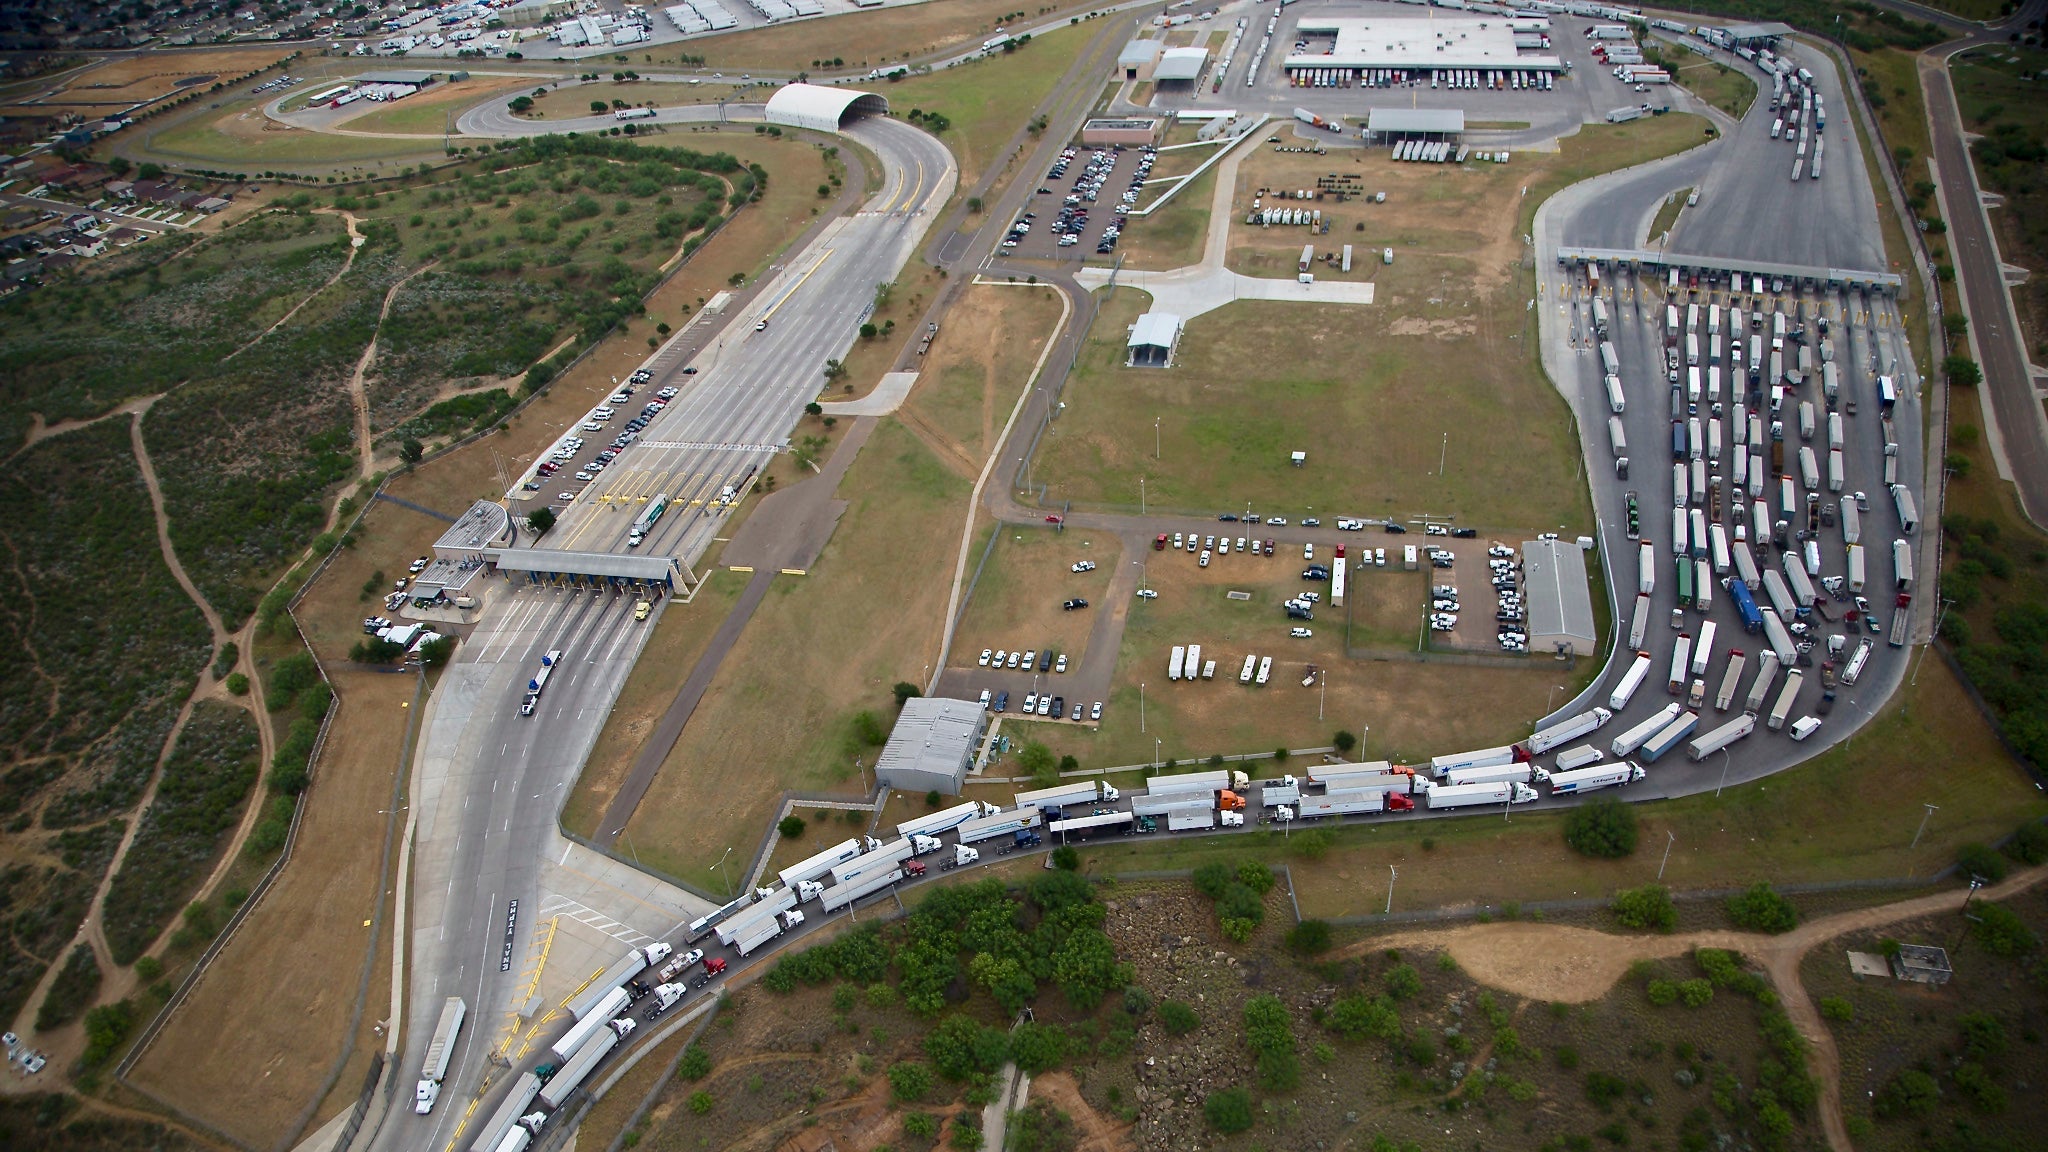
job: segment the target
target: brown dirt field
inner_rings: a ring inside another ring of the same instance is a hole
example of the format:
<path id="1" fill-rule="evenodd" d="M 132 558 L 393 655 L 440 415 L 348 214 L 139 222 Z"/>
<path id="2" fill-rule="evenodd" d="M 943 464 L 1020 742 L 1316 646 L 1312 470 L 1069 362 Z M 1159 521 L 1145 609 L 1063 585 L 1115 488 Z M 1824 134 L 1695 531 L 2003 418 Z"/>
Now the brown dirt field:
<path id="1" fill-rule="evenodd" d="M 346 1029 L 374 902 L 387 807 L 415 681 L 408 676 L 340 671 L 334 676 L 341 712 L 317 771 L 294 859 L 132 1073 L 135 1082 L 251 1146 L 273 1145 L 324 1082 Z M 324 955 L 325 978 L 279 981 L 281 945 L 296 955 Z M 385 1015 L 389 949 L 383 947 L 364 1014 L 364 1028 Z M 336 1088 L 352 1100 L 370 1056 L 371 1045 L 359 1034 L 356 1052 Z"/>
<path id="2" fill-rule="evenodd" d="M 624 100 L 629 106 L 658 108 L 717 102 L 722 99 L 760 99 L 759 95 L 748 96 L 739 91 L 741 84 L 709 81 L 698 84 L 639 81 L 603 81 L 558 89 L 535 99 L 534 110 L 526 114 L 527 118 L 541 121 L 579 118 L 592 115 L 590 103 L 601 100 L 608 105 L 614 100 Z M 506 91 L 532 92 L 532 85 L 513 84 Z"/>
<path id="3" fill-rule="evenodd" d="M 982 573 L 954 644 L 955 662 L 975 667 L 981 648 L 1047 648 L 1069 656 L 1070 669 L 1083 658 L 1096 614 L 1108 609 L 1105 598 L 1118 565 L 1124 562 L 1120 540 L 1112 534 L 1075 530 L 1059 533 L 1010 529 L 1004 532 Z M 1069 612 L 1061 608 L 1064 599 L 1078 596 L 1090 600 L 1090 608 Z M 1093 560 L 1097 569 L 1073 574 L 1070 565 L 1079 560 Z"/>
<path id="4" fill-rule="evenodd" d="M 1136 1146 L 1130 1136 L 1133 1126 L 1118 1123 L 1098 1113 L 1087 1103 L 1072 1075 L 1062 1070 L 1038 1076 L 1030 1081 L 1029 1098 L 1043 1101 L 1064 1112 L 1073 1119 L 1079 1140 L 1074 1146 L 1075 1152 L 1119 1152 Z"/>
<path id="5" fill-rule="evenodd" d="M 856 756 L 871 761 L 876 750 L 856 743 L 851 724 L 854 713 L 869 709 L 885 720 L 893 713 L 890 686 L 900 680 L 922 682 L 937 647 L 958 537 L 926 530 L 937 518 L 957 515 L 970 486 L 950 473 L 899 424 L 886 419 L 878 426 L 837 490 L 849 508 L 809 576 L 779 577 L 721 668 L 628 828 L 641 860 L 706 888 L 723 886 L 710 867 L 729 845 L 743 857 L 761 836 L 782 789 L 857 793 Z"/>
<path id="6" fill-rule="evenodd" d="M 983 41 L 994 32 L 1000 18 L 1019 9 L 1007 0 L 947 0 L 943 2 L 859 12 L 688 41 L 679 46 L 681 51 L 702 56 L 711 68 L 807 68 L 814 59 L 842 58 L 845 68 L 868 68 L 890 60 L 908 59 Z M 1080 11 L 1088 6 L 1057 1 L 1054 11 Z M 656 63 L 675 63 L 677 54 L 655 53 Z"/>
<path id="7" fill-rule="evenodd" d="M 1229 266 L 1245 274 L 1268 275 L 1294 271 L 1302 244 L 1314 242 L 1319 252 L 1355 245 L 1352 280 L 1372 279 L 1381 267 L 1376 256 L 1381 247 L 1394 246 L 1398 257 L 1427 257 L 1433 264 L 1454 256 L 1457 266 L 1470 269 L 1469 291 L 1488 294 L 1506 283 L 1510 267 L 1521 255 L 1514 214 L 1521 188 L 1557 159 L 1554 154 L 1521 152 L 1510 165 L 1473 163 L 1467 166 L 1396 164 L 1385 150 L 1333 149 L 1326 155 L 1279 153 L 1263 143 L 1241 161 L 1233 200 Z M 1360 177 L 1367 195 L 1386 190 L 1388 202 L 1265 200 L 1263 205 L 1321 209 L 1330 227 L 1327 236 L 1312 236 L 1307 228 L 1248 225 L 1242 222 L 1261 188 L 1314 190 L 1317 177 L 1330 174 Z M 1347 278 L 1335 267 L 1317 267 L 1317 277 Z M 1283 141 L 1294 143 L 1285 131 Z"/>
<path id="8" fill-rule="evenodd" d="M 155 52 L 108 60 L 101 65 L 72 75 L 47 99 L 12 106 L 38 113 L 52 113 L 71 108 L 103 111 L 181 90 L 175 81 L 194 76 L 213 76 L 223 80 L 265 67 L 283 58 L 288 52 L 274 45 L 254 48 L 171 53 Z M 189 87 L 208 88 L 215 81 L 209 80 Z M 25 91 L 39 90 L 32 84 Z"/>
<path id="9" fill-rule="evenodd" d="M 909 414 L 951 440 L 978 464 L 982 463 L 1010 413 L 1060 313 L 1059 299 L 1052 289 L 975 284 L 962 292 L 951 306 L 939 334 L 920 367 L 921 376 L 906 406 Z"/>

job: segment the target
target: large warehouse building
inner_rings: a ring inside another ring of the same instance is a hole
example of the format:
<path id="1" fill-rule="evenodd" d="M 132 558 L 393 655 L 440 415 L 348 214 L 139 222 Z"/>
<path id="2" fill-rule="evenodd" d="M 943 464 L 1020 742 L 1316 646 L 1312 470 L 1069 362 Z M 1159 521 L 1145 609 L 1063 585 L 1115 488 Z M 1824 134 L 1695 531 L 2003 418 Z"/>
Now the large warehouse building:
<path id="1" fill-rule="evenodd" d="M 777 90 L 766 104 L 765 119 L 770 123 L 829 132 L 838 131 L 857 118 L 870 115 L 880 116 L 888 113 L 887 99 L 879 95 L 847 88 L 831 87 L 793 82 Z"/>
<path id="2" fill-rule="evenodd" d="M 941 698 L 913 698 L 906 701 L 889 738 L 875 764 L 877 783 L 893 790 L 920 794 L 936 791 L 944 795 L 958 795 L 989 714 L 978 702 Z"/>
<path id="3" fill-rule="evenodd" d="M 1508 20 L 1500 18 L 1371 19 L 1339 18 L 1303 18 L 1297 25 L 1298 35 L 1310 41 L 1311 51 L 1287 55 L 1283 66 L 1290 72 L 1317 69 L 1354 73 L 1365 70 L 1392 70 L 1424 75 L 1440 70 L 1474 70 L 1489 74 L 1499 72 L 1562 72 L 1562 61 L 1554 55 L 1520 53 Z M 1334 37 L 1334 44 L 1325 51 L 1315 51 L 1318 37 Z"/>
<path id="4" fill-rule="evenodd" d="M 1525 601 L 1527 605 L 1528 649 L 1532 655 L 1552 653 L 1588 656 L 1596 654 L 1597 637 L 1584 551 L 1574 542 L 1555 538 L 1523 542 Z"/>

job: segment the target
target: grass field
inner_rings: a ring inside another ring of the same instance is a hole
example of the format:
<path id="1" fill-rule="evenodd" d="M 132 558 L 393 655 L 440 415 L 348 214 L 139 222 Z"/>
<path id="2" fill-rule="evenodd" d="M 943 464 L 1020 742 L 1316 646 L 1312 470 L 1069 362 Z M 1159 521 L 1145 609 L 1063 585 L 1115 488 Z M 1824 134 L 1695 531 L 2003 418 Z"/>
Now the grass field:
<path id="1" fill-rule="evenodd" d="M 1688 188 L 1678 190 L 1670 194 L 1660 208 L 1649 229 L 1648 238 L 1653 243 L 1675 225 L 1686 205 L 1687 197 L 1697 189 Z"/>
<path id="2" fill-rule="evenodd" d="M 1663 883 L 1680 890 L 1743 886 L 1762 879 L 1781 884 L 1926 876 L 1949 863 L 1957 845 L 1998 839 L 2021 820 L 2048 812 L 2048 804 L 2000 745 L 1944 664 L 1931 658 L 1919 668 L 1918 680 L 1852 742 L 1762 781 L 1680 799 L 1638 805 L 1641 846 L 1633 856 L 1613 863 L 1583 858 L 1565 848 L 1557 816 L 1516 813 L 1504 823 L 1500 813 L 1445 820 L 1381 818 L 1369 825 L 1332 828 L 1334 843 L 1318 864 L 1295 869 L 1302 914 L 1327 918 L 1378 913 L 1385 905 L 1387 868 L 1398 868 L 1394 908 L 1406 910 L 1594 897 L 1655 880 L 1667 832 L 1675 836 Z M 1275 832 L 1238 837 L 1107 841 L 1083 854 L 1098 870 L 1189 868 L 1204 860 L 1252 850 L 1277 860 L 1292 847 Z M 1648 768 L 1651 774 L 1681 773 L 1711 783 L 1719 766 L 1666 761 Z M 1939 806 L 1916 849 L 1909 851 L 1925 803 Z M 1372 758 L 1400 755 L 1381 744 L 1377 726 L 1365 754 Z M 1489 710 L 1534 716 L 1533 705 L 1520 712 L 1489 694 Z M 1466 746 L 1486 738 L 1468 729 Z"/>
<path id="3" fill-rule="evenodd" d="M 627 106 L 660 108 L 716 102 L 722 99 L 760 99 L 758 95 L 747 95 L 739 84 L 710 81 L 695 83 L 662 83 L 647 81 L 613 81 L 608 80 L 554 89 L 534 98 L 534 108 L 525 116 L 536 121 L 574 119 L 593 115 L 592 104 L 600 102 L 611 108 L 615 101 L 623 101 Z"/>
<path id="4" fill-rule="evenodd" d="M 526 89 L 525 82 L 499 77 L 441 83 L 396 102 L 370 106 L 370 110 L 341 122 L 340 127 L 348 131 L 440 135 L 445 131 L 453 131 L 453 120 L 473 104 L 493 95 L 509 96 Z"/>
<path id="5" fill-rule="evenodd" d="M 1263 514 L 1381 516 L 1458 515 L 1462 524 L 1517 532 L 1589 525 L 1582 485 L 1573 481 L 1576 443 L 1563 405 L 1533 367 L 1511 353 L 1525 320 L 1501 298 L 1482 311 L 1419 299 L 1432 285 L 1412 282 L 1429 274 L 1418 268 L 1410 283 L 1370 308 L 1239 301 L 1188 323 L 1172 371 L 1123 368 L 1125 330 L 1147 304 L 1143 293 L 1122 289 L 1105 301 L 1064 395 L 1068 408 L 1041 447 L 1033 470 L 1052 500 L 1135 511 L 1141 475 L 1151 509 L 1204 514 L 1247 506 Z M 1305 469 L 1288 463 L 1295 449 L 1308 453 Z M 1159 445 L 1142 435 L 1157 420 Z"/>
<path id="6" fill-rule="evenodd" d="M 941 52 L 977 46 L 995 33 L 1007 16 L 1023 15 L 1022 25 L 1036 24 L 1061 12 L 1086 10 L 1087 6 L 1064 0 L 1022 12 L 1008 0 L 948 0 L 944 2 L 878 9 L 693 40 L 677 46 L 682 52 L 701 57 L 709 68 L 752 68 L 820 71 L 875 67 L 889 61 L 913 60 Z M 677 53 L 653 52 L 654 63 L 675 63 Z"/>
<path id="7" fill-rule="evenodd" d="M 1118 539 L 1112 534 L 1074 530 L 1058 533 L 1006 527 L 984 566 L 954 643 L 955 663 L 972 663 L 984 648 L 1049 650 L 1069 657 L 1071 671 L 1084 654 L 1089 633 L 1098 613 L 1114 608 L 1105 601 L 1111 578 L 1124 559 Z M 1063 601 L 1074 596 L 1089 600 L 1090 608 L 1070 612 L 1062 609 Z M 1082 560 L 1095 562 L 1095 570 L 1073 574 L 1071 565 Z"/>
<path id="8" fill-rule="evenodd" d="M 641 860 L 713 891 L 723 886 L 709 868 L 727 845 L 748 846 L 764 829 L 781 790 L 857 792 L 856 758 L 872 759 L 876 750 L 855 737 L 855 714 L 871 711 L 886 725 L 894 710 L 890 687 L 898 681 L 921 682 L 936 651 L 957 542 L 955 534 L 928 529 L 952 521 L 962 508 L 969 487 L 892 419 L 877 428 L 842 482 L 838 495 L 849 503 L 831 541 L 807 577 L 779 577 L 720 670 L 628 828 Z"/>
<path id="9" fill-rule="evenodd" d="M 1536 178 L 1527 181 L 1527 192 L 1522 197 L 1515 234 L 1527 234 L 1533 225 L 1534 213 L 1543 201 L 1559 190 L 1599 174 L 1620 169 L 1685 150 L 1705 140 L 1711 125 L 1703 118 L 1689 114 L 1676 113 L 1619 124 L 1589 124 L 1559 142 L 1560 152 L 1544 158 Z M 1516 160 L 1533 159 L 1529 153 L 1519 153 Z"/>
<path id="10" fill-rule="evenodd" d="M 900 416 L 916 431 L 959 449 L 941 454 L 975 465 L 974 476 L 1001 432 L 1060 314 L 1059 296 L 1050 288 L 979 285 L 966 288 L 948 311 L 938 337 L 920 367 L 920 378 Z"/>
<path id="11" fill-rule="evenodd" d="M 1504 667 L 1398 660 L 1347 660 L 1342 657 L 1343 609 L 1318 608 L 1310 639 L 1294 639 L 1279 602 L 1310 586 L 1299 580 L 1300 553 L 1263 557 L 1217 556 L 1202 570 L 1190 554 L 1147 551 L 1127 559 L 1146 563 L 1145 580 L 1160 596 L 1132 601 L 1100 729 L 1005 720 L 1005 733 L 1039 739 L 1091 769 L 1146 763 L 1158 758 L 1189 762 L 1217 755 L 1272 753 L 1273 749 L 1327 746 L 1338 728 L 1367 736 L 1366 755 L 1401 760 L 1520 739 L 1528 734 L 1528 717 L 1546 714 L 1548 699 L 1569 699 L 1577 684 L 1569 670 L 1544 660 Z M 1166 676 L 1171 647 L 1198 643 L 1217 666 L 1215 681 L 1170 683 Z M 1269 683 L 1263 687 L 1239 685 L 1237 678 L 1247 652 L 1275 658 Z M 1268 777 L 1291 769 L 1262 760 L 1247 769 Z M 1310 665 L 1324 671 L 1315 685 L 1301 685 Z M 1229 600 L 1231 590 L 1249 593 L 1249 600 Z M 1593 662 L 1581 661 L 1579 676 L 1590 674 Z M 1488 706 L 1480 712 L 1470 702 L 1484 698 Z M 1352 586 L 1382 578 L 1358 576 Z"/>
<path id="12" fill-rule="evenodd" d="M 282 164 L 317 166 L 351 165 L 360 169 L 365 161 L 385 161 L 371 167 L 382 168 L 443 158 L 439 139 L 423 137 L 421 141 L 341 136 L 288 127 L 268 120 L 254 101 L 245 101 L 221 110 L 205 109 L 144 133 L 137 155 L 184 164 L 226 166 L 245 171 Z"/>
<path id="13" fill-rule="evenodd" d="M 1199 262 L 1203 257 L 1216 176 L 1213 168 L 1191 182 L 1163 207 L 1146 216 L 1130 218 L 1119 242 L 1119 251 L 1128 267 L 1150 270 L 1170 270 Z"/>
<path id="14" fill-rule="evenodd" d="M 939 113 L 951 123 L 937 135 L 953 152 L 959 165 L 959 187 L 971 188 L 991 165 L 1005 161 L 997 153 L 1051 90 L 1092 37 L 1095 28 L 1085 24 L 1036 37 L 1016 51 L 922 75 L 915 75 L 880 85 L 878 89 L 888 100 L 892 114 L 918 123 L 912 112 Z"/>
<path id="15" fill-rule="evenodd" d="M 46 91 L 47 83 L 26 85 L 21 92 L 38 94 L 34 103 L 4 102 L 10 113 L 24 115 L 53 115 L 68 111 L 85 116 L 109 115 L 142 102 L 195 89 L 204 92 L 212 86 L 267 67 L 284 58 L 288 51 L 272 45 L 247 48 L 223 48 L 192 52 L 150 52 L 106 59 L 96 66 L 69 74 L 53 91 Z"/>

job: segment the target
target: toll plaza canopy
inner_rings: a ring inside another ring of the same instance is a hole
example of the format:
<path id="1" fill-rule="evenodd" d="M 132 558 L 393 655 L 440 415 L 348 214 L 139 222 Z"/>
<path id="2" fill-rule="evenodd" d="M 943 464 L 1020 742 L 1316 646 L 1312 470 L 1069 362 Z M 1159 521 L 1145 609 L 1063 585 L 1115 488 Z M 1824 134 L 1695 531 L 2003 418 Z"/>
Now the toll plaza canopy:
<path id="1" fill-rule="evenodd" d="M 483 556 L 507 577 L 520 572 L 535 582 L 565 581 L 571 583 L 635 582 L 673 587 L 679 569 L 673 557 L 586 552 L 546 548 L 506 548 L 485 549 Z"/>
<path id="2" fill-rule="evenodd" d="M 1391 136 L 1424 136 L 1434 138 L 1460 135 L 1465 129 L 1464 111 L 1460 109 L 1378 108 L 1369 109 L 1367 131 L 1372 137 L 1383 138 Z"/>
<path id="3" fill-rule="evenodd" d="M 767 122 L 835 133 L 853 119 L 866 115 L 887 115 L 887 100 L 879 95 L 847 88 L 793 83 L 780 88 L 767 102 L 765 116 Z"/>

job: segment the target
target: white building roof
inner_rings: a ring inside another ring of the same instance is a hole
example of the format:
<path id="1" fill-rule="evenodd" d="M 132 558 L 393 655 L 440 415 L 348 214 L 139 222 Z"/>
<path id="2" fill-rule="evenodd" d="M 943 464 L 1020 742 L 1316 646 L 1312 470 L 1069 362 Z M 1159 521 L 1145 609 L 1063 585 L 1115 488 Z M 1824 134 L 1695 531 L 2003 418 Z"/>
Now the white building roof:
<path id="1" fill-rule="evenodd" d="M 837 132 L 852 114 L 884 115 L 888 110 L 887 100 L 879 95 L 849 88 L 793 83 L 780 88 L 767 102 L 765 116 L 767 122 L 829 132 Z"/>
<path id="2" fill-rule="evenodd" d="M 1526 541 L 1523 545 L 1525 598 L 1530 649 L 1547 651 L 1553 644 L 1569 643 L 1578 654 L 1591 655 L 1597 640 L 1584 553 L 1574 542 L 1559 539 Z"/>
<path id="3" fill-rule="evenodd" d="M 1172 81 L 1193 82 L 1199 77 L 1208 60 L 1208 52 L 1205 48 L 1171 48 L 1164 52 L 1155 68 L 1153 77 L 1155 81 Z"/>
<path id="4" fill-rule="evenodd" d="M 1367 19 L 1357 18 L 1302 18 L 1297 27 L 1303 36 L 1334 35 L 1335 45 L 1329 53 L 1289 54 L 1284 62 L 1287 68 L 1492 69 L 1525 69 L 1558 72 L 1563 66 L 1555 55 L 1524 55 L 1518 52 L 1509 20 L 1498 18 L 1449 19 L 1440 16 L 1432 19 L 1410 18 Z"/>
<path id="5" fill-rule="evenodd" d="M 980 703 L 946 698 L 912 698 L 906 701 L 888 740 L 874 764 L 878 781 L 898 789 L 937 790 L 957 793 L 970 756 L 981 732 L 985 712 Z"/>
<path id="6" fill-rule="evenodd" d="M 1119 51 L 1118 65 L 1125 68 L 1140 67 L 1156 59 L 1164 47 L 1163 41 L 1157 39 L 1141 38 L 1134 38 Z"/>
<path id="7" fill-rule="evenodd" d="M 1181 318 L 1173 314 L 1155 311 L 1142 314 L 1133 326 L 1127 344 L 1127 348 L 1149 347 L 1173 348 L 1181 325 Z"/>
<path id="8" fill-rule="evenodd" d="M 1461 133 L 1464 129 L 1464 113 L 1462 109 L 1420 109 L 1374 108 L 1369 112 L 1368 131 L 1375 133 Z"/>

